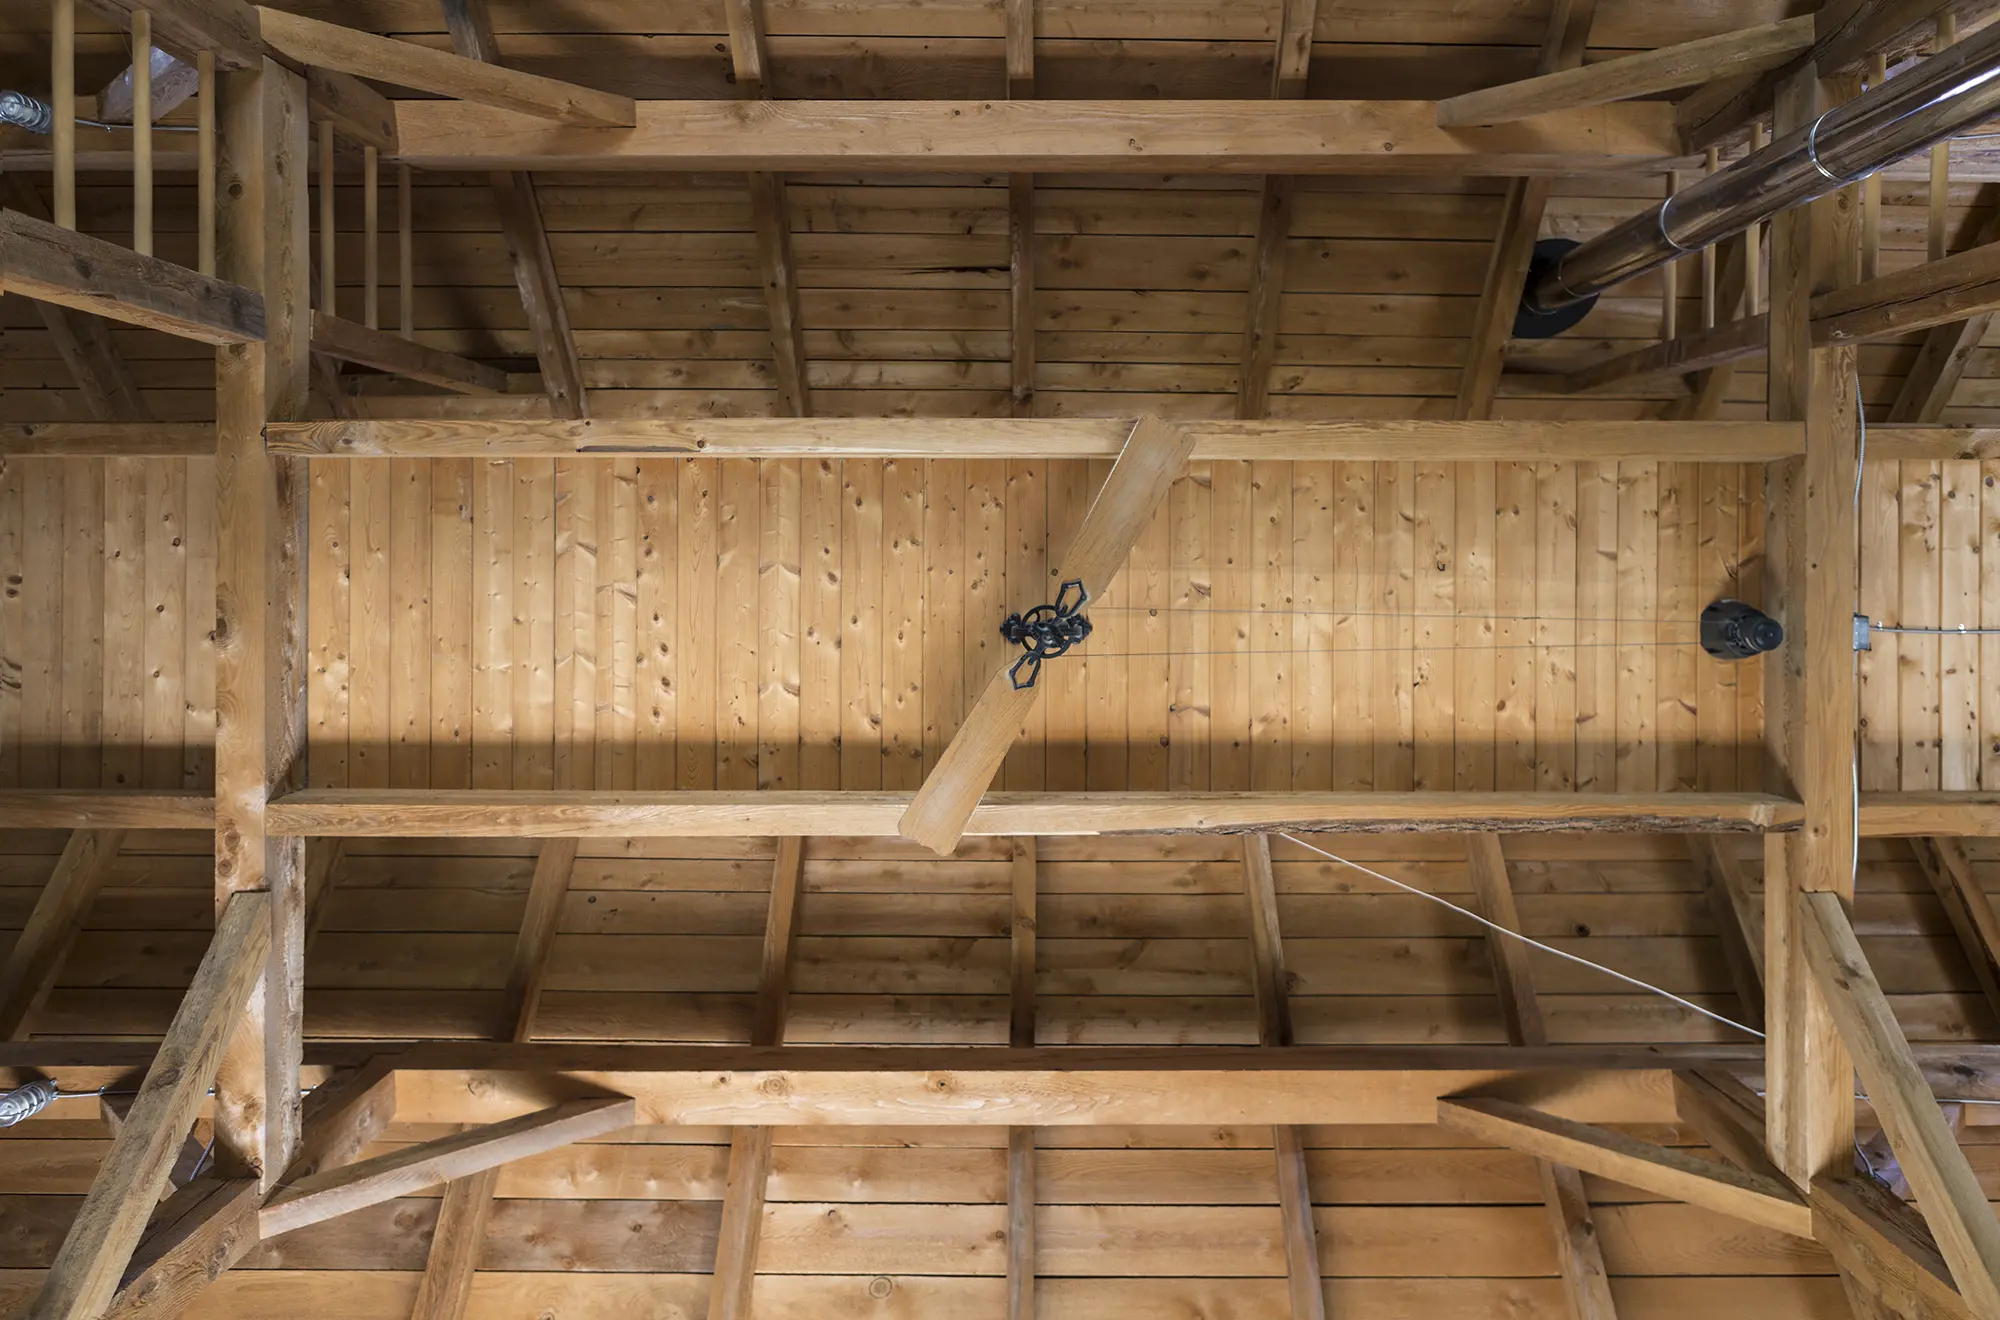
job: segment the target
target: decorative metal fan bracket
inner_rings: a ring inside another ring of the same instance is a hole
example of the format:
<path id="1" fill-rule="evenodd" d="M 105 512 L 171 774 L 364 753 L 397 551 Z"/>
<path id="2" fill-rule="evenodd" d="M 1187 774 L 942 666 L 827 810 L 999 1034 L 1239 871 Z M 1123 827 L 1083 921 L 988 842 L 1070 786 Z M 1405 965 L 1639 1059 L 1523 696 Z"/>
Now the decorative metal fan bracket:
<path id="1" fill-rule="evenodd" d="M 1024 613 L 1011 614 L 1001 625 L 1002 636 L 1011 644 L 1021 646 L 1025 652 L 1008 670 L 1014 689 L 1021 690 L 1033 687 L 1038 678 L 1042 661 L 1063 655 L 1091 635 L 1091 621 L 1080 612 L 1091 598 L 1082 580 L 1074 579 L 1063 582 L 1053 603 L 1039 605 Z"/>

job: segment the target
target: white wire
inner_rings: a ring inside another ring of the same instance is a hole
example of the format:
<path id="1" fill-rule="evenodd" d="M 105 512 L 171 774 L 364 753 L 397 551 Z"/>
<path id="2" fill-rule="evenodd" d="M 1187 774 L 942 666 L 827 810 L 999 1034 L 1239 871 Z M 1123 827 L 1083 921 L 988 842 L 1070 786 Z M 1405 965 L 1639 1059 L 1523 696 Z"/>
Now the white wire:
<path id="1" fill-rule="evenodd" d="M 1761 1039 L 1765 1039 L 1765 1033 L 1735 1021 L 1664 989 L 1558 948 L 1545 944 L 1422 889 L 1407 884 L 1366 866 L 1330 852 L 1284 831 L 1277 831 L 1277 836 L 1396 888 L 1463 915 L 1489 930 L 1565 960 L 1603 973 L 1627 984 L 1664 998 L 1703 1016 Z"/>

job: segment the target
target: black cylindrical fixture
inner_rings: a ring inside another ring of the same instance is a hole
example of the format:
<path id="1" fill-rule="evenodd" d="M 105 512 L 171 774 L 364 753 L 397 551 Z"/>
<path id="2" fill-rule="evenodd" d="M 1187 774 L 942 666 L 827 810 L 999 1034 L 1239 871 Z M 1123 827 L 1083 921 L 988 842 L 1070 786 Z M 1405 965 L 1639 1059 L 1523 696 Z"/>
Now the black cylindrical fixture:
<path id="1" fill-rule="evenodd" d="M 1704 609 L 1700 617 L 1700 640 L 1704 650 L 1716 659 L 1741 660 L 1773 650 L 1784 641 L 1783 628 L 1778 622 L 1751 605 L 1725 597 L 1712 603 Z"/>
<path id="2" fill-rule="evenodd" d="M 1976 126 L 2000 112 L 2000 24 L 1995 24 L 1838 107 L 1567 253 L 1559 263 L 1530 281 L 1523 295 L 1523 306 L 1543 315 L 1582 300 L 1741 231 L 1751 225 L 1861 179 L 1904 158 Z"/>

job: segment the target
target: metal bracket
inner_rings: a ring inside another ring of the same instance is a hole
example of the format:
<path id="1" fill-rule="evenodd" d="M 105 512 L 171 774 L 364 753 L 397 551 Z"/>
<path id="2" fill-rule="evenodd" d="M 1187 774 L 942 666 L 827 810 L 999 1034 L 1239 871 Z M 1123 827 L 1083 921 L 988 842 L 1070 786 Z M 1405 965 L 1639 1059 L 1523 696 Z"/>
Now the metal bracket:
<path id="1" fill-rule="evenodd" d="M 1001 633 L 1009 643 L 1021 646 L 1025 653 L 1007 670 L 1014 688 L 1018 691 L 1033 687 L 1038 678 L 1042 662 L 1064 654 L 1089 636 L 1092 626 L 1089 619 L 1080 613 L 1091 597 L 1082 580 L 1069 580 L 1062 583 L 1055 602 L 1037 606 L 1023 614 L 1011 614 L 1002 624 Z"/>

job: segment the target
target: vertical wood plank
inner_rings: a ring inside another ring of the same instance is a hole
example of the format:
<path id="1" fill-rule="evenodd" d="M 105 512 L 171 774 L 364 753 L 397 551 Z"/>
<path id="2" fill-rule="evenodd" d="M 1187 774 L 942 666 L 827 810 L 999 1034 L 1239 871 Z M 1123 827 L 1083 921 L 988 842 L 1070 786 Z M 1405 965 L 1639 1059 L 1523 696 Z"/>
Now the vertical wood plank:
<path id="1" fill-rule="evenodd" d="M 26 460 L 0 457 L 0 787 L 20 787 L 25 720 L 24 687 L 28 627 L 25 605 L 27 591 L 26 522 L 24 496 Z"/>
<path id="2" fill-rule="evenodd" d="M 108 458 L 103 464 L 105 494 L 102 627 L 104 664 L 99 784 L 110 789 L 137 789 L 142 771 L 145 724 L 144 635 L 146 511 L 145 460 Z"/>
<path id="3" fill-rule="evenodd" d="M 1378 463 L 1375 517 L 1375 573 L 1380 595 L 1374 704 L 1379 713 L 1375 728 L 1373 790 L 1378 791 L 1410 791 L 1415 785 L 1414 623 L 1411 614 L 1416 601 L 1415 468 L 1414 463 Z"/>
<path id="4" fill-rule="evenodd" d="M 1008 582 L 1007 463 L 1001 460 L 969 460 L 965 465 L 963 508 L 967 519 L 963 550 L 964 577 L 959 636 L 959 673 L 955 687 L 956 699 L 951 729 L 955 732 L 969 702 L 968 694 L 977 692 L 1001 664 L 1005 643 L 998 630 L 1010 610 Z M 995 785 L 1005 783 L 1004 767 Z"/>
<path id="5" fill-rule="evenodd" d="M 1623 792 L 1654 791 L 1658 786 L 1656 670 L 1658 659 L 1657 643 L 1659 511 L 1658 464 L 1620 463 L 1619 486 L 1616 632 L 1618 661 L 1616 719 L 1616 790 Z"/>
<path id="6" fill-rule="evenodd" d="M 1699 567 L 1699 504 L 1698 468 L 1686 463 L 1659 464 L 1658 586 L 1659 642 L 1656 654 L 1656 689 L 1657 783 L 1663 792 L 1694 789 L 1697 767 L 1697 648 L 1691 642 L 1702 603 L 1695 597 Z"/>
<path id="7" fill-rule="evenodd" d="M 63 462 L 62 565 L 61 609 L 49 617 L 57 619 L 62 632 L 61 695 L 61 786 L 89 788 L 100 787 L 103 732 L 104 519 L 103 460 Z"/>
<path id="8" fill-rule="evenodd" d="M 520 460 L 515 463 L 514 519 L 512 529 L 515 574 L 513 648 L 514 788 L 545 789 L 554 787 L 555 685 L 555 474 L 552 460 Z"/>
<path id="9" fill-rule="evenodd" d="M 1737 484 L 1741 469 L 1733 465 L 1709 464 L 1696 468 L 1700 488 L 1698 571 L 1693 606 L 1698 611 L 1719 598 L 1740 599 L 1737 575 L 1737 534 L 1740 518 Z M 1695 786 L 1704 791 L 1728 791 L 1736 789 L 1737 698 L 1736 685 L 1740 670 L 1735 662 L 1719 661 L 1690 646 L 1691 658 L 1697 673 L 1696 706 L 1697 760 Z M 1677 639 L 1696 635 L 1699 625 L 1678 619 L 1669 635 Z"/>
<path id="10" fill-rule="evenodd" d="M 1172 597 L 1170 491 L 1166 502 L 1157 510 L 1136 542 L 1124 570 L 1125 636 L 1130 658 L 1122 661 L 1127 761 L 1122 788 L 1137 791 L 1163 791 L 1168 787 L 1169 715 L 1173 700 L 1171 603 Z"/>
<path id="11" fill-rule="evenodd" d="M 489 789 L 513 786 L 515 585 L 514 502 L 516 483 L 513 464 L 504 460 L 474 459 L 471 573 L 472 660 L 471 689 L 471 787 Z M 351 466 L 346 464 L 318 463 L 315 469 Z"/>
<path id="12" fill-rule="evenodd" d="M 310 741 L 309 780 L 311 787 L 346 787 L 348 783 L 348 716 L 351 649 L 350 536 L 349 479 L 358 464 L 309 463 L 311 551 L 306 573 L 309 596 L 309 633 L 314 647 L 307 698 Z"/>
<path id="13" fill-rule="evenodd" d="M 1195 461 L 1170 491 L 1172 596 L 1170 625 L 1172 705 L 1169 715 L 1169 788 L 1182 791 L 1204 791 L 1210 787 L 1212 612 L 1215 600 L 1214 581 L 1210 564 L 1212 464 Z"/>
<path id="14" fill-rule="evenodd" d="M 842 529 L 843 491 L 841 462 L 825 458 L 801 461 L 801 540 L 805 562 L 802 593 L 799 723 L 801 788 L 829 790 L 841 787 L 842 753 L 842 659 L 844 624 L 841 613 L 844 572 Z"/>
<path id="15" fill-rule="evenodd" d="M 705 626 L 712 629 L 716 678 L 715 786 L 721 790 L 757 788 L 759 638 L 758 629 L 758 583 L 760 480 L 756 460 L 735 459 L 720 461 L 714 580 L 716 611 Z"/>
<path id="16" fill-rule="evenodd" d="M 389 675 L 390 735 L 389 782 L 391 787 L 428 787 L 430 763 L 433 630 L 431 626 L 431 460 L 392 460 L 390 464 L 390 543 L 388 569 L 391 618 L 391 666 Z"/>
<path id="17" fill-rule="evenodd" d="M 144 463 L 146 498 L 143 617 L 144 751 L 140 783 L 149 788 L 177 788 L 184 756 L 183 733 L 187 700 L 184 662 L 189 605 L 186 594 L 186 461 L 162 458 Z"/>
<path id="18" fill-rule="evenodd" d="M 555 460 L 553 716 L 555 786 L 564 789 L 594 788 L 598 662 L 596 620 L 600 528 L 597 471 L 600 460 Z"/>
<path id="19" fill-rule="evenodd" d="M 881 644 L 884 512 L 884 464 L 871 460 L 847 460 L 842 463 L 844 490 L 842 525 L 842 600 L 843 630 L 841 650 L 842 692 L 841 789 L 882 789 L 884 665 Z"/>
<path id="20" fill-rule="evenodd" d="M 217 529 L 215 462 L 214 458 L 185 459 L 186 472 L 186 599 L 190 625 L 184 631 L 183 673 L 186 694 L 181 789 L 204 790 L 213 784 L 215 737 L 215 650 L 216 584 L 219 537 Z"/>
<path id="21" fill-rule="evenodd" d="M 1578 788 L 1578 692 L 1579 676 L 1578 571 L 1581 554 L 1578 509 L 1577 464 L 1545 463 L 1536 466 L 1537 504 L 1536 556 L 1534 569 L 1536 626 L 1535 787 L 1543 792 L 1570 792 Z"/>
<path id="22" fill-rule="evenodd" d="M 1617 573 L 1620 542 L 1618 464 L 1593 462 L 1577 464 L 1577 617 L 1615 620 L 1621 603 Z M 1615 624 L 1592 629 L 1593 646 L 1578 646 L 1576 661 L 1576 786 L 1579 791 L 1611 792 L 1617 788 L 1618 650 L 1600 643 L 1617 635 Z"/>
<path id="23" fill-rule="evenodd" d="M 1049 579 L 1048 498 L 1049 465 L 1037 462 L 1010 461 L 1007 467 L 1005 506 L 1007 556 L 1002 616 L 1031 608 L 1045 599 L 1044 588 Z M 1048 718 L 1044 703 L 1037 703 L 1031 710 L 1004 763 L 1000 782 L 1009 790 L 1037 790 L 1045 788 Z M 1011 663 L 1012 656 L 1003 639 L 994 668 L 968 678 L 968 693 L 979 692 L 1001 663 Z"/>
<path id="24" fill-rule="evenodd" d="M 1894 621 L 1900 584 L 1900 464 L 1891 462 L 1866 464 L 1862 473 L 1859 519 L 1857 610 L 1873 620 Z M 1864 791 L 1893 790 L 1900 788 L 1901 748 L 1899 734 L 1898 648 L 1901 639 L 1891 633 L 1871 637 L 1870 649 L 1856 653 L 1859 731 L 1860 785 Z"/>
<path id="25" fill-rule="evenodd" d="M 1255 515 L 1249 463 L 1241 461 L 1217 461 L 1212 466 L 1211 513 L 1211 553 L 1214 615 L 1211 620 L 1211 703 L 1210 776 L 1212 789 L 1243 791 L 1251 787 L 1250 720 L 1251 716 L 1250 669 L 1244 653 L 1250 640 L 1252 525 Z"/>
<path id="26" fill-rule="evenodd" d="M 1502 635 L 1514 636 L 1512 622 L 1496 618 L 1502 537 L 1521 535 L 1518 506 L 1507 516 L 1505 532 L 1499 524 L 1499 463 L 1463 463 L 1448 468 L 1455 489 L 1450 536 L 1452 556 L 1451 604 L 1440 611 L 1458 617 L 1428 621 L 1452 652 L 1442 657 L 1450 672 L 1451 776 L 1445 783 L 1460 790 L 1493 790 L 1501 756 L 1502 714 L 1498 704 L 1507 698 L 1499 686 L 1504 659 L 1496 647 Z"/>
<path id="27" fill-rule="evenodd" d="M 625 458 L 607 460 L 599 466 L 599 571 L 595 607 L 598 659 L 596 690 L 597 728 L 595 750 L 597 786 L 602 789 L 629 790 L 636 786 L 637 715 L 635 693 L 638 642 L 637 589 L 638 522 L 636 461 Z"/>
<path id="28" fill-rule="evenodd" d="M 1047 720 L 1044 786 L 1051 791 L 1083 791 L 1089 786 L 1088 703 L 1088 672 L 1086 662 L 1076 655 L 1045 666 L 1037 682 L 1045 690 L 1039 705 Z M 1094 491 L 1109 470 L 1109 462 L 1053 462 L 1046 466 L 1047 494 L 1047 546 L 1040 590 L 1030 595 L 1027 606 L 1054 600 L 1061 584 L 1058 576 L 1063 557 L 1086 513 Z"/>
<path id="29" fill-rule="evenodd" d="M 883 651 L 881 785 L 884 789 L 916 789 L 923 781 L 925 744 L 923 702 L 926 597 L 925 488 L 924 463 L 909 459 L 890 459 L 882 464 L 883 524 L 881 542 L 883 585 L 880 607 Z"/>
<path id="30" fill-rule="evenodd" d="M 350 680 L 348 700 L 349 742 L 348 782 L 356 787 L 388 787 L 390 782 L 391 713 L 389 696 L 393 629 L 390 571 L 392 464 L 383 462 L 350 464 Z"/>
<path id="31" fill-rule="evenodd" d="M 43 627 L 25 627 L 15 636 L 21 649 L 22 745 L 19 773 L 24 784 L 60 784 L 63 738 L 61 694 L 64 630 L 53 623 Z M 64 602 L 63 577 L 64 467 L 71 465 L 59 460 L 34 460 L 23 463 L 23 575 L 20 612 L 23 619 L 56 620 Z"/>
<path id="32" fill-rule="evenodd" d="M 1539 490 L 1533 464 L 1522 463 L 1497 464 L 1496 486 L 1494 614 L 1495 692 L 1492 707 L 1495 723 L 1495 755 L 1494 786 L 1502 790 L 1534 788 L 1536 777 L 1537 625 L 1537 567 L 1539 538 Z"/>
<path id="33" fill-rule="evenodd" d="M 1291 789 L 1294 680 L 1292 570 L 1292 464 L 1259 460 L 1251 464 L 1251 529 L 1247 641 L 1250 694 L 1250 786 L 1257 790 L 1285 791 Z"/>
<path id="34" fill-rule="evenodd" d="M 1912 627 L 1940 626 L 1939 529 L 1940 468 L 1936 463 L 1906 462 L 1902 463 L 1899 595 L 1892 622 Z M 1936 790 L 1940 785 L 1940 756 L 1941 722 L 1939 705 L 1940 639 L 1933 635 L 1918 634 L 1898 636 L 1899 725 L 1901 750 L 1901 788 L 1907 791 Z"/>
<path id="35" fill-rule="evenodd" d="M 1939 551 L 1940 626 L 1953 629 L 1977 627 L 1981 557 L 1979 474 L 1977 462 L 1955 461 L 1941 464 Z M 1981 756 L 1979 746 L 1978 640 L 1948 636 L 1940 639 L 1938 692 L 1940 713 L 1939 787 L 1948 791 L 1970 791 L 1978 787 Z"/>
<path id="36" fill-rule="evenodd" d="M 709 789 L 716 786 L 717 743 L 718 640 L 715 634 L 718 607 L 717 574 L 720 464 L 713 460 L 686 460 L 680 465 L 678 499 L 677 616 L 677 788 L 684 790 Z"/>
<path id="37" fill-rule="evenodd" d="M 945 750 L 963 715 L 965 692 L 963 635 L 967 627 L 968 493 L 964 461 L 935 459 L 923 464 L 925 572 L 922 615 L 924 676 L 919 694 L 923 733 L 922 772 L 927 775 Z"/>
<path id="38" fill-rule="evenodd" d="M 675 786 L 677 773 L 679 617 L 678 460 L 642 458 L 637 465 L 637 526 L 636 607 L 639 636 L 636 681 L 637 732 L 636 781 L 641 790 L 666 790 Z"/>
<path id="39" fill-rule="evenodd" d="M 801 465 L 799 460 L 768 460 L 759 465 L 761 486 L 759 574 L 759 662 L 757 787 L 793 790 L 800 787 L 801 671 L 801 600 L 803 565 L 801 506 Z"/>
<path id="40" fill-rule="evenodd" d="M 1456 481 L 1449 464 L 1418 462 L 1415 466 L 1414 516 L 1415 554 L 1413 612 L 1414 787 L 1419 790 L 1447 790 L 1455 781 L 1455 721 L 1453 704 L 1456 688 L 1456 595 L 1459 548 L 1456 542 Z"/>
<path id="41" fill-rule="evenodd" d="M 1316 642 L 1328 648 L 1327 677 L 1331 690 L 1328 737 L 1333 745 L 1331 773 L 1327 787 L 1339 791 L 1361 791 L 1373 786 L 1373 746 L 1376 734 L 1375 673 L 1379 658 L 1375 653 L 1379 608 L 1374 571 L 1375 464 L 1342 461 L 1334 465 L 1334 510 L 1331 529 L 1333 576 L 1327 603 L 1332 613 L 1325 628 L 1316 631 Z"/>
<path id="42" fill-rule="evenodd" d="M 431 638 L 428 783 L 435 788 L 470 789 L 473 766 L 474 597 L 473 584 L 475 555 L 473 469 L 472 460 L 437 460 L 431 464 L 428 568 Z"/>

